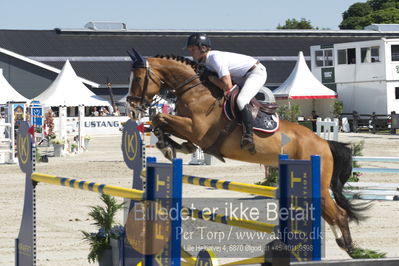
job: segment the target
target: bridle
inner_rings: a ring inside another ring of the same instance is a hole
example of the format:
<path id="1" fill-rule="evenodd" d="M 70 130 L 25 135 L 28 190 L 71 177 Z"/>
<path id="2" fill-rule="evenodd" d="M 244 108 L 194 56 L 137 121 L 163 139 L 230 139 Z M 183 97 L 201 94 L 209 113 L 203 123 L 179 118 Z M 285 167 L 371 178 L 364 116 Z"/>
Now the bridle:
<path id="1" fill-rule="evenodd" d="M 182 95 L 186 92 L 203 83 L 200 81 L 187 87 L 185 87 L 200 77 L 197 73 L 184 81 L 176 87 L 165 81 L 150 68 L 149 62 L 145 59 L 145 65 L 136 68 L 145 68 L 145 77 L 142 91 L 141 96 L 130 96 L 130 95 L 126 97 L 127 102 L 131 102 L 135 100 L 140 100 L 140 105 L 139 109 L 144 108 L 143 112 L 151 103 L 145 96 L 148 90 L 149 81 L 151 80 L 152 82 L 157 83 L 153 76 L 154 76 L 159 80 L 160 88 L 164 87 L 165 85 L 169 87 L 174 94 L 178 97 Z"/>
<path id="2" fill-rule="evenodd" d="M 144 106 L 147 107 L 151 104 L 150 103 L 146 98 L 145 96 L 148 90 L 149 79 L 150 80 L 152 80 L 155 84 L 156 82 L 152 76 L 152 75 L 158 78 L 160 82 L 160 87 L 164 86 L 165 82 L 151 69 L 147 60 L 145 62 L 145 66 L 139 68 L 144 68 L 145 70 L 145 76 L 142 93 L 141 96 L 127 96 L 126 101 L 131 102 L 135 100 L 140 100 L 140 106 Z"/>

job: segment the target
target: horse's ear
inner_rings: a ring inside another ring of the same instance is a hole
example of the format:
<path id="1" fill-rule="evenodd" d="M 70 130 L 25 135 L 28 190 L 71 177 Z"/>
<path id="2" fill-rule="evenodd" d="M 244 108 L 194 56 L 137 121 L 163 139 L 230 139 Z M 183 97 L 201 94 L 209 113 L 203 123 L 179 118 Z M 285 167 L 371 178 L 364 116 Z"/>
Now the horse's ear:
<path id="1" fill-rule="evenodd" d="M 132 51 L 128 50 L 127 51 L 127 52 L 131 58 L 132 60 L 132 64 L 134 64 L 137 60 L 136 56 L 135 55 Z M 132 50 L 134 50 L 133 48 Z"/>
<path id="2" fill-rule="evenodd" d="M 146 65 L 146 59 L 142 56 L 133 48 L 132 48 L 131 52 L 129 49 L 127 52 L 131 58 L 132 60 L 133 68 L 138 68 L 147 66 Z"/>

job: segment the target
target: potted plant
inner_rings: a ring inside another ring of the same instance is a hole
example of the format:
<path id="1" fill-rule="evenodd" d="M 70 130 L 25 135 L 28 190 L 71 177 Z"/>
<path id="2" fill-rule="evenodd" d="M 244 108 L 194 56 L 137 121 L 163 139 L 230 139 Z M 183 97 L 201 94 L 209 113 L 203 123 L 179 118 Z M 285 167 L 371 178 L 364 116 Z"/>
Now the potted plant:
<path id="1" fill-rule="evenodd" d="M 117 203 L 114 197 L 108 195 L 102 194 L 101 199 L 105 206 L 101 206 L 99 205 L 90 207 L 89 216 L 94 220 L 94 224 L 97 228 L 97 232 L 93 233 L 91 232 L 81 231 L 83 235 L 83 239 L 89 242 L 90 247 L 90 251 L 88 255 L 88 261 L 93 262 L 98 261 L 100 266 L 104 265 L 105 266 L 113 265 L 112 259 L 111 240 L 113 238 L 117 238 L 121 235 L 120 230 L 116 230 L 115 228 L 120 228 L 120 226 L 115 227 L 116 223 L 115 218 L 116 213 L 123 208 L 124 204 L 122 203 Z"/>
<path id="2" fill-rule="evenodd" d="M 84 137 L 84 148 L 87 150 L 91 137 L 87 135 L 85 136 Z"/>
<path id="3" fill-rule="evenodd" d="M 113 265 L 115 266 L 119 266 L 120 253 L 120 249 L 123 248 L 123 242 L 121 242 L 121 240 L 124 236 L 125 231 L 124 230 L 124 226 L 120 225 L 116 225 L 112 227 L 110 237 L 110 243 L 112 250 Z"/>
<path id="4" fill-rule="evenodd" d="M 64 140 L 55 138 L 51 140 L 52 145 L 53 143 L 54 151 L 54 156 L 56 157 L 60 157 L 62 154 L 64 148 L 65 142 Z"/>

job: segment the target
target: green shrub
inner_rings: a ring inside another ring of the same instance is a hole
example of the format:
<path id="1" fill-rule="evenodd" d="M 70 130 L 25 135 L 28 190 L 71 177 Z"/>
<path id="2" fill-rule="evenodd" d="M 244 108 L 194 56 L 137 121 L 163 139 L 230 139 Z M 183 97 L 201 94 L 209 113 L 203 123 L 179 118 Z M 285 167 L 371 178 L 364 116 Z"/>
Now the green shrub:
<path id="1" fill-rule="evenodd" d="M 95 262 L 101 255 L 106 249 L 110 248 L 110 238 L 118 238 L 121 234 L 122 226 L 116 224 L 115 217 L 116 213 L 123 208 L 124 203 L 118 204 L 114 197 L 105 194 L 101 194 L 101 199 L 105 206 L 105 207 L 97 205 L 98 206 L 91 206 L 90 209 L 89 216 L 94 220 L 94 224 L 97 228 L 97 232 L 93 233 L 91 232 L 81 231 L 83 235 L 83 239 L 89 242 L 90 247 L 90 251 L 88 255 L 88 262 Z"/>
<path id="2" fill-rule="evenodd" d="M 279 169 L 280 168 L 276 167 L 267 166 L 265 170 L 266 171 L 266 175 L 263 181 L 258 182 L 256 183 L 257 185 L 270 186 L 278 186 L 279 180 Z"/>
<path id="3" fill-rule="evenodd" d="M 352 156 L 361 156 L 363 155 L 362 151 L 364 147 L 364 142 L 363 140 L 356 144 L 351 144 L 352 154 Z M 360 180 L 360 176 L 363 174 L 358 172 L 353 172 L 351 177 L 347 180 L 350 182 L 357 182 Z M 352 161 L 352 167 L 355 168 L 359 168 L 360 166 L 358 162 L 356 161 Z"/>
<path id="4" fill-rule="evenodd" d="M 301 113 L 300 106 L 297 104 L 292 104 L 289 106 L 290 105 L 286 105 L 280 106 L 277 110 L 277 111 L 281 119 L 293 122 L 297 122 L 298 118 L 298 117 Z"/>

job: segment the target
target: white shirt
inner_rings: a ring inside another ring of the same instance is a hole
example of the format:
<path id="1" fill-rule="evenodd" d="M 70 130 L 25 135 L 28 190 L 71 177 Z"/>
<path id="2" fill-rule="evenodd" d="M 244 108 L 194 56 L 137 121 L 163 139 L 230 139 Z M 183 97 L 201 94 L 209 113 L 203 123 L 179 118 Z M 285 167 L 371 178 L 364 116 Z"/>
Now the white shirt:
<path id="1" fill-rule="evenodd" d="M 219 78 L 224 76 L 229 75 L 233 78 L 240 78 L 244 77 L 248 70 L 253 66 L 254 66 L 257 61 L 255 58 L 245 55 L 235 53 L 218 51 L 216 50 L 212 50 L 207 53 L 207 57 L 205 62 L 207 67 L 216 72 Z"/>

